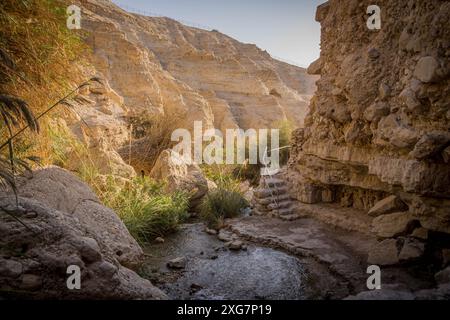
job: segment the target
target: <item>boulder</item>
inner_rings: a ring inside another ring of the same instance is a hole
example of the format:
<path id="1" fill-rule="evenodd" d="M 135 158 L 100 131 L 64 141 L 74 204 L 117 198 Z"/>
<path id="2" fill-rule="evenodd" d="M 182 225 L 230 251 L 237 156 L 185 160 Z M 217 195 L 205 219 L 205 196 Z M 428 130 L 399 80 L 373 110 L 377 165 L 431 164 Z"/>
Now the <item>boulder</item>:
<path id="1" fill-rule="evenodd" d="M 97 197 L 90 187 L 66 170 L 56 167 L 49 167 L 34 172 L 32 179 L 22 179 L 18 182 L 20 195 L 25 198 L 29 198 L 37 201 L 49 208 L 69 214 L 78 220 L 86 235 L 91 240 L 86 240 L 87 244 L 95 247 L 94 240 L 98 245 L 102 252 L 108 252 L 109 255 L 113 256 L 124 266 L 134 269 L 138 268 L 143 259 L 143 251 L 129 232 L 118 216 L 113 210 L 102 205 Z"/>
<path id="2" fill-rule="evenodd" d="M 398 236 L 405 234 L 409 232 L 413 226 L 415 221 L 411 216 L 410 212 L 394 212 L 396 213 L 387 214 L 376 217 L 372 222 L 372 230 L 378 237 L 383 238 L 390 238 Z"/>
<path id="3" fill-rule="evenodd" d="M 105 207 L 101 214 L 99 206 L 89 210 L 89 199 L 83 215 L 90 215 L 93 211 L 98 219 L 91 219 L 87 225 L 75 212 L 65 211 L 70 205 L 81 206 L 82 201 L 77 205 L 73 203 L 59 203 L 60 210 L 48 206 L 49 203 L 58 201 L 60 192 L 69 198 L 72 189 L 76 195 L 77 179 L 73 178 L 74 185 L 61 183 L 59 192 L 47 195 L 47 203 L 19 196 L 17 208 L 15 195 L 0 195 L 0 263 L 0 285 L 4 298 L 51 299 L 167 299 L 166 295 L 156 288 L 152 284 L 121 264 L 112 248 L 108 248 L 107 245 L 121 246 L 122 244 L 99 240 L 103 237 L 108 237 L 108 225 L 117 224 L 118 240 L 131 238 L 120 220 L 113 220 Z M 70 290 L 67 285 L 68 276 L 67 271 L 69 266 L 79 266 L 81 273 L 81 289 Z M 132 242 L 138 248 L 129 248 L 135 252 L 140 252 L 138 245 Z M 44 188 L 49 184 L 43 184 L 42 192 L 52 190 Z M 13 215 L 23 222 L 21 223 L 10 216 Z M 97 240 L 93 239 L 95 229 Z"/>
<path id="4" fill-rule="evenodd" d="M 188 163 L 184 157 L 177 153 L 171 150 L 164 150 L 159 156 L 153 168 L 150 173 L 150 176 L 155 179 L 167 182 L 166 188 L 166 192 L 184 191 L 190 194 L 190 204 L 191 208 L 194 208 L 200 204 L 202 197 L 206 195 L 211 185 L 204 176 L 199 166 L 193 163 Z"/>
<path id="5" fill-rule="evenodd" d="M 396 212 L 407 210 L 408 210 L 408 206 L 398 197 L 394 195 L 392 195 L 383 199 L 375 204 L 368 212 L 369 216 L 376 217 L 386 214 Z"/>
<path id="6" fill-rule="evenodd" d="M 399 261 L 397 244 L 397 240 L 393 239 L 387 239 L 378 243 L 370 249 L 368 259 L 368 263 L 370 264 L 382 266 L 391 265 L 396 265 Z"/>

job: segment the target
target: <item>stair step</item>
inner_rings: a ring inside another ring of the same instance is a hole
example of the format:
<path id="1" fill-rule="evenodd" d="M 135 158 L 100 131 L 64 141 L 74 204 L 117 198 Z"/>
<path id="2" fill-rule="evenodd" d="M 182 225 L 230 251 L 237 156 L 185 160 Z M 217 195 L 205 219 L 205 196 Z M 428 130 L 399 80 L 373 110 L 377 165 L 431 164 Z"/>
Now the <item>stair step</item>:
<path id="1" fill-rule="evenodd" d="M 270 188 L 277 187 L 281 187 L 286 185 L 285 181 L 280 179 L 272 178 L 268 178 L 270 179 L 264 179 L 263 181 L 263 185 L 269 186 Z"/>
<path id="2" fill-rule="evenodd" d="M 288 187 L 280 187 L 278 188 L 272 188 L 258 189 L 254 191 L 255 196 L 259 198 L 263 198 L 272 197 L 278 195 L 287 194 L 288 189 L 286 188 Z"/>
<path id="3" fill-rule="evenodd" d="M 287 215 L 282 215 L 278 217 L 282 220 L 289 221 L 293 221 L 298 219 L 301 217 L 297 214 L 291 214 Z"/>
<path id="4" fill-rule="evenodd" d="M 267 213 L 271 211 L 272 210 L 267 208 L 267 207 L 259 205 L 255 205 L 255 209 L 260 212 L 265 213 Z"/>
<path id="5" fill-rule="evenodd" d="M 288 208 L 281 209 L 275 210 L 272 211 L 276 213 L 280 216 L 290 215 L 294 213 L 295 213 L 295 209 L 293 207 L 290 207 Z"/>
<path id="6" fill-rule="evenodd" d="M 284 209 L 288 208 L 292 205 L 292 201 L 290 200 L 285 200 L 287 201 L 278 202 L 274 202 L 268 205 L 267 204 L 267 208 L 273 210 Z"/>
<path id="7" fill-rule="evenodd" d="M 291 201 L 291 199 L 290 195 L 286 194 L 280 194 L 282 195 L 278 195 L 271 197 L 272 196 L 265 198 L 253 198 L 253 203 L 261 205 L 266 206 L 272 203 L 287 201 Z"/>

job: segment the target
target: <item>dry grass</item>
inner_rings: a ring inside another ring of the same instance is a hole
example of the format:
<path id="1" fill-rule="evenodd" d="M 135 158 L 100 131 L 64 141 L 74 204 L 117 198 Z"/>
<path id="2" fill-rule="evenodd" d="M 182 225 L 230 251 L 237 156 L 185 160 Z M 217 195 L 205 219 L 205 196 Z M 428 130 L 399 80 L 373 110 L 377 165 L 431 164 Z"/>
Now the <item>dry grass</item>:
<path id="1" fill-rule="evenodd" d="M 35 114 L 39 114 L 63 96 L 78 83 L 82 82 L 78 68 L 86 51 L 85 47 L 80 40 L 80 35 L 66 28 L 66 9 L 69 2 L 60 0 L 1 0 L 0 8 L 0 93 L 17 97 L 27 102 L 30 110 Z M 45 129 L 39 136 L 33 135 L 29 130 L 14 140 L 15 155 L 22 158 L 32 155 L 41 158 L 44 163 L 52 163 L 51 139 Z M 3 124 L 0 128 L 0 141 L 4 141 L 9 134 Z M 42 128 L 47 128 L 48 117 L 40 120 Z M 63 112 L 61 108 L 55 108 L 53 115 Z"/>

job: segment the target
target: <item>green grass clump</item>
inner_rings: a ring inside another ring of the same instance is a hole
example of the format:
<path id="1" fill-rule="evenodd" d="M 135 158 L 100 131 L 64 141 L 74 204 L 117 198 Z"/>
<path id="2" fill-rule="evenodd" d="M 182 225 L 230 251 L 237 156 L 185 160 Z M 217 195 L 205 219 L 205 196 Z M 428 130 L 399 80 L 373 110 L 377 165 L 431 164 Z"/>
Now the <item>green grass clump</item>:
<path id="1" fill-rule="evenodd" d="M 205 196 L 200 206 L 200 213 L 202 218 L 210 228 L 218 229 L 222 227 L 226 218 L 232 218 L 238 216 L 242 209 L 246 208 L 249 204 L 242 195 L 242 194 L 236 191 L 232 191 L 221 188 L 218 188 Z"/>
<path id="2" fill-rule="evenodd" d="M 134 179 L 124 185 L 118 185 L 114 178 L 108 177 L 106 183 L 103 187 L 103 191 L 98 192 L 104 204 L 109 207 L 115 210 L 126 226 L 131 234 L 138 242 L 142 243 L 152 241 L 155 237 L 163 236 L 176 231 L 178 227 L 187 217 L 187 212 L 189 201 L 188 196 L 181 192 L 169 194 L 163 192 L 163 184 L 154 181 L 147 177 Z"/>

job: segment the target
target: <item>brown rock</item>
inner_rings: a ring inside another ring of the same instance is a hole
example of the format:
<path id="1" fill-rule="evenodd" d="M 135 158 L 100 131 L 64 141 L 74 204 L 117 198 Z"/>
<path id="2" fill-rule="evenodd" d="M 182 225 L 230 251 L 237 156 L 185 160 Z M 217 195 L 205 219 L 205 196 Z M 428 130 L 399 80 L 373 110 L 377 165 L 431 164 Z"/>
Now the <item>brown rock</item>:
<path id="1" fill-rule="evenodd" d="M 408 212 L 397 212 L 395 213 L 387 214 L 379 216 L 374 219 L 372 223 L 372 230 L 378 237 L 383 238 L 390 238 L 402 235 L 408 233 L 412 226 L 414 221 L 411 216 Z"/>
<path id="2" fill-rule="evenodd" d="M 407 210 L 408 210 L 408 207 L 401 199 L 394 195 L 391 195 L 376 203 L 368 212 L 369 216 L 376 217 L 385 214 L 402 211 Z"/>
<path id="3" fill-rule="evenodd" d="M 425 83 L 433 82 L 437 80 L 438 80 L 439 76 L 438 75 L 439 63 L 435 58 L 430 56 L 426 56 L 426 57 L 421 58 L 418 62 L 414 72 L 414 75 L 421 81 Z"/>
<path id="4" fill-rule="evenodd" d="M 428 229 L 420 227 L 421 228 L 416 228 L 411 235 L 412 237 L 424 240 L 427 240 L 428 238 Z"/>
<path id="5" fill-rule="evenodd" d="M 415 146 L 413 150 L 410 154 L 413 157 L 419 160 L 422 160 L 433 156 L 437 154 L 442 152 L 445 148 L 449 146 L 450 142 L 450 133 L 446 132 L 432 131 L 422 136 Z"/>

